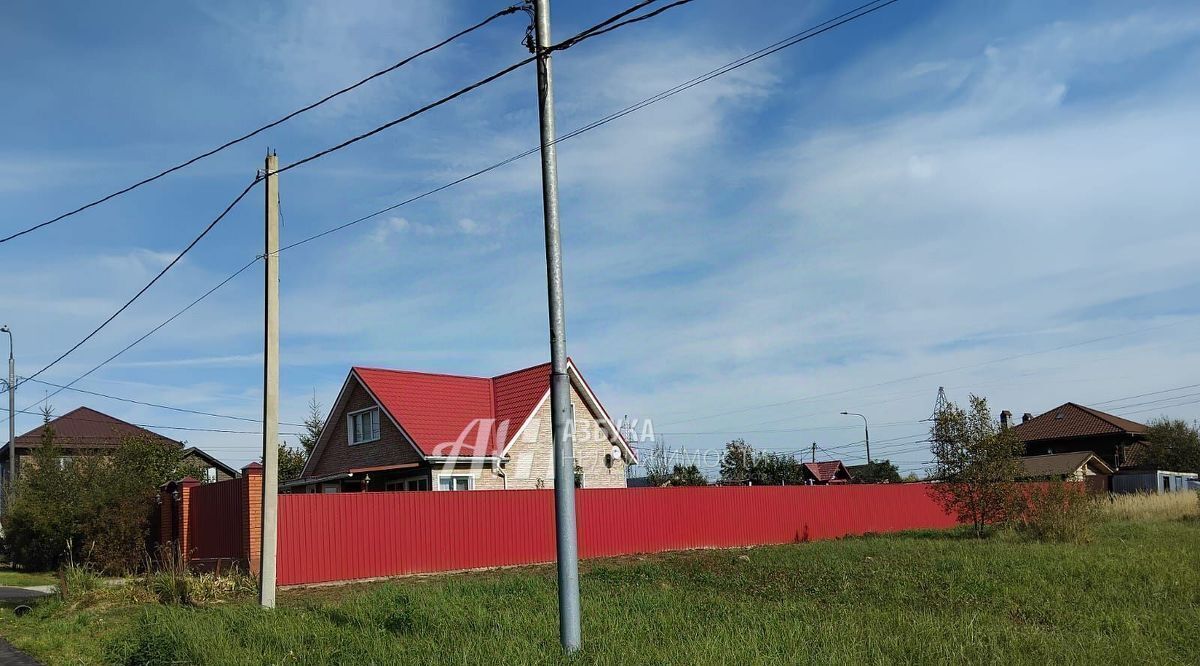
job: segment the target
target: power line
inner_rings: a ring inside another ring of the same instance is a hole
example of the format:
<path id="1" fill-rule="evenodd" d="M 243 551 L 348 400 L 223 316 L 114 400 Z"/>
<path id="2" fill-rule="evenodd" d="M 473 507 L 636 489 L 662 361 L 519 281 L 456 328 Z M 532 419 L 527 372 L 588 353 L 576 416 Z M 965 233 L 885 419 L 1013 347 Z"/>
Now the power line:
<path id="1" fill-rule="evenodd" d="M 262 435 L 262 431 L 250 431 L 226 429 L 202 428 L 181 426 L 157 425 L 138 423 L 130 423 L 141 428 L 147 428 L 202 432 L 207 432 L 229 434 L 241 434 Z M 71 416 L 68 420 L 95 423 L 112 424 L 109 420 L 91 419 Z M 78 436 L 74 437 L 63 437 L 68 440 L 91 439 L 102 439 L 107 440 L 112 438 L 105 436 Z M 28 410 L 16 410 L 20 413 L 30 415 L 42 415 L 42 413 Z M 301 433 L 283 433 L 290 435 L 297 436 Z"/>
<path id="2" fill-rule="evenodd" d="M 678 436 L 723 435 L 758 434 L 807 432 L 813 431 L 860 429 L 862 425 L 855 424 L 843 426 L 824 426 L 750 430 L 741 429 L 712 431 L 659 431 L 659 434 Z M 871 427 L 877 428 L 919 424 L 920 421 L 905 420 L 905 421 L 886 422 L 876 424 L 872 422 Z"/>
<path id="3" fill-rule="evenodd" d="M 1139 414 L 1171 408 L 1185 406 L 1200 403 L 1200 399 L 1195 399 L 1171 404 L 1160 405 L 1153 407 L 1124 412 L 1127 414 L 1132 415 Z"/>
<path id="4" fill-rule="evenodd" d="M 61 385 L 35 379 L 30 379 L 34 382 L 59 389 L 39 402 L 42 402 L 63 390 L 69 390 L 80 393 L 127 403 L 184 413 L 203 416 L 228 419 L 254 423 L 260 423 L 261 419 L 250 418 L 178 407 L 132 399 L 79 388 L 68 385 Z M 304 424 L 281 422 L 281 425 L 285 425 L 297 427 L 305 427 Z M 23 413 L 28 413 L 24 410 L 19 410 Z"/>
<path id="5" fill-rule="evenodd" d="M 275 173 L 280 173 L 309 162 L 387 129 L 443 104 L 533 61 L 536 57 L 530 57 L 475 83 L 388 123 L 279 169 Z M 639 3 L 551 47 L 550 50 L 560 50 L 576 44 L 592 36 L 657 15 L 670 8 L 691 2 L 693 0 L 679 0 L 644 16 L 617 22 L 620 18 L 658 0 L 644 0 Z M 90 334 L 53 362 L 39 370 L 27 379 L 35 378 L 77 349 L 130 305 L 197 242 L 238 203 L 263 176 L 259 175 L 228 208 L 161 273 L 119 310 Z M 289 249 L 378 215 L 434 193 L 519 158 L 506 161 L 413 198 L 367 216 L 281 248 L 279 252 Z M 136 344 L 191 307 L 190 305 L 132 344 Z M 245 266 L 192 304 L 201 300 L 244 270 Z M 111 358 L 89 371 L 88 375 L 108 362 Z M 606 27 L 605 31 L 597 32 L 597 28 Z M 116 355 L 126 352 L 128 347 Z"/>
<path id="6" fill-rule="evenodd" d="M 1175 326 L 1188 321 L 1181 320 L 1152 327 L 1103 336 L 1036 351 L 1027 352 L 996 358 L 982 362 L 903 377 L 867 385 L 776 402 L 751 406 L 672 422 L 676 424 L 684 423 L 790 404 L 839 395 L 876 387 L 899 383 L 976 368 L 1021 358 L 1049 353 L 1146 332 Z"/>
<path id="7" fill-rule="evenodd" d="M 897 0 L 890 0 L 884 4 L 878 4 L 883 0 L 875 0 L 739 58 L 724 65 L 584 125 L 558 137 L 548 145 L 555 145 L 600 127 L 691 88 L 728 73 L 742 66 L 865 15 Z M 348 228 L 495 170 L 539 152 L 543 146 L 538 145 L 444 184 L 337 226 L 329 228 L 280 248 L 280 253 Z M 880 5 L 867 11 L 859 11 L 873 5 Z"/>
<path id="8" fill-rule="evenodd" d="M 1089 406 L 1102 405 L 1110 404 L 1115 402 L 1156 395 L 1187 389 L 1200 387 L 1200 383 L 1176 387 L 1150 392 L 1109 400 L 1099 402 L 1089 403 Z"/>
<path id="9" fill-rule="evenodd" d="M 508 66 L 488 76 L 393 120 L 277 169 L 275 173 L 282 173 L 321 158 L 407 121 L 501 78 L 535 61 L 538 56 L 532 55 Z M 692 2 L 694 0 L 679 0 L 644 16 L 613 23 L 617 19 L 645 6 L 657 0 L 643 0 L 643 1 L 602 22 L 547 48 L 546 51 L 564 50 L 595 36 L 645 19 L 659 14 L 668 9 Z M 605 30 L 596 29 L 611 23 Z M 894 2 L 899 0 L 888 0 Z"/>
<path id="10" fill-rule="evenodd" d="M 729 63 L 590 123 L 557 138 L 554 144 L 580 135 L 747 64 L 877 10 L 898 0 L 883 2 L 876 0 L 809 28 Z M 540 145 L 410 198 L 279 248 L 280 253 L 342 230 L 419 200 L 499 168 L 537 152 L 541 149 Z M 550 48 L 565 48 L 563 44 L 572 45 L 587 38 L 627 24 L 640 21 L 692 0 L 678 1 L 646 15 L 618 23 L 598 32 L 597 27 L 611 25 L 615 19 L 649 4 L 655 0 L 646 0 Z M 206 293 L 116 354 L 83 375 L 92 373 L 169 323 L 248 268 L 248 264 L 231 275 Z M 312 160 L 378 132 L 468 91 L 463 89 L 451 96 L 377 129 L 280 169 L 279 172 Z M 533 59 L 526 59 L 514 67 L 523 66 Z M 469 89 L 483 84 L 473 84 Z M 494 74 L 491 80 L 500 77 Z M 501 76 L 508 71 L 502 70 Z"/>
<path id="11" fill-rule="evenodd" d="M 414 60 L 474 31 L 503 16 L 522 10 L 521 5 L 514 5 L 504 9 L 432 46 L 409 56 L 386 68 L 378 71 L 355 83 L 328 95 L 319 100 L 245 134 L 126 187 L 72 210 L 0 239 L 1 244 L 62 220 L 113 199 L 182 169 L 277 126 L 301 114 L 318 107 L 375 79 L 399 69 Z"/>
<path id="12" fill-rule="evenodd" d="M 39 402 L 43 402 L 68 389 L 72 390 L 81 391 L 73 388 L 74 384 L 89 376 L 134 347 L 170 323 L 255 264 L 259 260 L 256 258 L 243 266 L 203 294 L 150 330 L 117 352 L 79 376 L 64 385 L 58 385 L 35 379 L 33 381 L 51 386 L 56 386 L 56 390 L 46 396 Z M 112 399 L 121 400 L 125 399 L 114 396 L 104 396 Z"/>
<path id="13" fill-rule="evenodd" d="M 64 359 L 97 334 L 123 312 L 139 298 L 170 270 L 224 218 L 251 190 L 263 178 L 257 175 L 246 188 L 229 203 L 219 215 L 215 218 L 172 260 L 130 299 L 99 325 L 78 342 L 51 362 L 28 377 L 24 381 L 35 378 Z M 24 382 L 19 382 L 18 387 Z"/>

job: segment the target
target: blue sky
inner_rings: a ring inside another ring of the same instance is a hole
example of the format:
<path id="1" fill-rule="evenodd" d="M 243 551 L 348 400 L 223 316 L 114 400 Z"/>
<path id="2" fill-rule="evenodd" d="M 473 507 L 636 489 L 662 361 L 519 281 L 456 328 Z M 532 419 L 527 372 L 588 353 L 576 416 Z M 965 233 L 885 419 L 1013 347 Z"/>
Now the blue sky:
<path id="1" fill-rule="evenodd" d="M 1125 397 L 1196 383 L 1199 279 L 1194 160 L 1200 148 L 1200 9 L 1191 3 L 902 2 L 560 145 L 569 349 L 612 414 L 651 418 L 672 449 L 713 448 L 738 435 L 768 450 L 807 450 L 811 442 L 860 463 L 859 423 L 837 412 L 864 411 L 873 422 L 873 453 L 915 470 L 929 457 L 918 443 L 939 384 L 957 401 L 974 391 L 1018 415 L 1074 400 L 1135 418 L 1200 417 L 1200 403 Z M 0 54 L 7 65 L 0 148 L 1 231 L 20 229 L 129 183 L 298 107 L 462 28 L 502 5 L 376 2 L 324 3 L 9 3 L 0 22 Z M 299 421 L 312 391 L 328 407 L 352 364 L 490 375 L 541 362 L 548 356 L 538 162 L 527 159 L 281 255 L 284 419 Z M 423 60 L 257 138 L 110 203 L 0 247 L 5 265 L 0 317 L 15 329 L 19 374 L 29 374 L 68 348 L 144 284 L 249 182 L 269 145 L 285 164 L 374 127 L 522 57 L 523 17 L 511 15 Z M 281 177 L 284 244 L 415 195 L 537 144 L 534 71 L 524 70 L 418 119 Z M 565 132 L 851 8 L 847 2 L 697 2 L 648 22 L 588 42 L 556 56 L 559 127 Z M 261 267 L 257 267 L 78 386 L 135 399 L 254 418 L 261 410 Z M 121 348 L 261 251 L 261 195 L 257 189 L 146 297 L 43 378 L 64 384 Z M 140 424 L 254 430 L 252 424 L 182 414 L 66 392 L 51 399 L 56 414 L 84 404 Z M 258 455 L 256 436 L 164 430 L 240 465 Z M 556 3 L 555 34 L 563 37 L 615 12 L 623 3 Z M 29 383 L 18 393 L 18 408 L 34 405 L 46 388 Z M 21 415 L 18 431 L 36 426 L 37 417 Z"/>

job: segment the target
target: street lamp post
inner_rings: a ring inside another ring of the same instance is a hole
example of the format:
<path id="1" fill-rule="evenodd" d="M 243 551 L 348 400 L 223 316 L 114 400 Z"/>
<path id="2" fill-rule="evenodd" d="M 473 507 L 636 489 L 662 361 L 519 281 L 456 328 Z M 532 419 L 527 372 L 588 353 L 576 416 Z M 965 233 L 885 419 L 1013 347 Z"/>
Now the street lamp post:
<path id="1" fill-rule="evenodd" d="M 16 456 L 15 445 L 15 366 L 13 350 L 13 339 L 11 330 L 7 324 L 0 327 L 0 332 L 8 334 L 10 345 L 10 353 L 8 361 L 8 376 L 9 420 L 9 486 L 10 492 L 15 483 Z"/>
<path id="2" fill-rule="evenodd" d="M 864 420 L 864 430 L 866 450 L 867 463 L 871 464 L 870 444 L 869 435 L 869 427 L 866 416 L 862 414 L 843 411 L 842 410 L 841 415 L 851 415 L 858 416 Z"/>

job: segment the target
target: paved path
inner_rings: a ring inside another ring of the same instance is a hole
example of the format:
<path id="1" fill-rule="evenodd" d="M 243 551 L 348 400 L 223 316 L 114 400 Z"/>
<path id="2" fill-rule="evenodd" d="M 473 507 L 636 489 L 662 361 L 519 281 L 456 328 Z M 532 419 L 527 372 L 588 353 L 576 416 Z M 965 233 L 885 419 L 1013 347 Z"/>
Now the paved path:
<path id="1" fill-rule="evenodd" d="M 24 602 L 34 600 L 48 595 L 53 591 L 53 586 L 38 586 L 24 587 L 0 586 L 0 603 L 10 602 Z"/>
<path id="2" fill-rule="evenodd" d="M 53 586 L 38 586 L 22 587 L 0 586 L 0 612 L 7 613 L 13 612 L 12 608 L 19 604 L 32 601 L 49 595 L 53 591 Z M 38 662 L 28 655 L 16 649 L 4 639 L 0 637 L 0 666 L 40 666 Z"/>
<path id="3" fill-rule="evenodd" d="M 28 655 L 15 649 L 4 639 L 0 638 L 0 666 L 39 666 L 41 664 Z"/>

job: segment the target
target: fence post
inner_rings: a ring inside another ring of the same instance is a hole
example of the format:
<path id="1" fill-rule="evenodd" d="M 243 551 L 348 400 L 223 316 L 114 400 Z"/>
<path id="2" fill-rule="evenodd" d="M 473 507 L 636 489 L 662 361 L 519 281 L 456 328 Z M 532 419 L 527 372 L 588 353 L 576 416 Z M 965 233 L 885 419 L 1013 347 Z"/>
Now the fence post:
<path id="1" fill-rule="evenodd" d="M 242 532 L 243 553 L 248 571 L 254 576 L 259 576 L 261 569 L 261 528 L 263 465 L 254 461 L 242 469 Z"/>
<path id="2" fill-rule="evenodd" d="M 185 564 L 190 558 L 190 496 L 192 489 L 201 483 L 196 479 L 191 477 L 186 477 L 178 483 L 179 498 L 178 503 L 178 541 L 182 560 Z"/>

